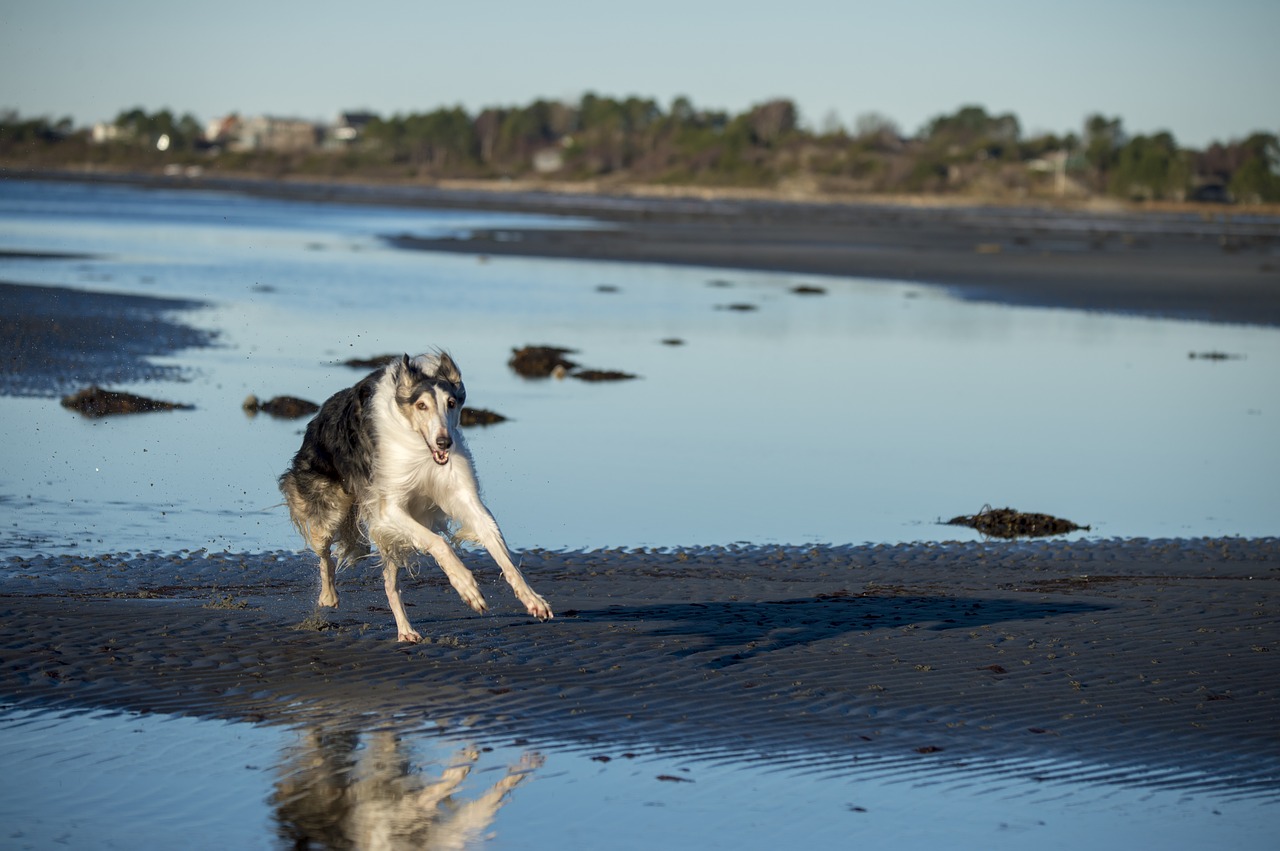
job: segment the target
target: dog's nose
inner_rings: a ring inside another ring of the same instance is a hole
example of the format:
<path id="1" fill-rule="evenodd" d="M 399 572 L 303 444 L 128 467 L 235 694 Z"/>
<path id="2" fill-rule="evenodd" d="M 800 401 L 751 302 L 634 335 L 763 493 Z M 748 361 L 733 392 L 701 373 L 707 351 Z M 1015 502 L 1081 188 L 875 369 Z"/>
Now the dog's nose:
<path id="1" fill-rule="evenodd" d="M 451 448 L 452 444 L 452 439 L 446 434 L 438 436 L 435 442 L 439 450 L 447 450 Z"/>

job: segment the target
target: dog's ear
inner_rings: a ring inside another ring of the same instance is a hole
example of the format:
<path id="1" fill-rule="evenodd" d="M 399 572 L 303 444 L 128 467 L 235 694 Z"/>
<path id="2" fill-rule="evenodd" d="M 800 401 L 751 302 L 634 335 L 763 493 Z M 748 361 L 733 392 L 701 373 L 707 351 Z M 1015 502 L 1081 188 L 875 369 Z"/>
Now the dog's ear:
<path id="1" fill-rule="evenodd" d="M 392 367 L 397 386 L 403 391 L 407 392 L 416 381 L 414 374 L 415 370 L 415 364 L 406 352 L 399 361 L 394 361 Z"/>
<path id="2" fill-rule="evenodd" d="M 446 352 L 440 352 L 438 364 L 435 375 L 436 378 L 446 381 L 457 386 L 461 386 L 462 380 L 460 371 L 456 364 Z"/>

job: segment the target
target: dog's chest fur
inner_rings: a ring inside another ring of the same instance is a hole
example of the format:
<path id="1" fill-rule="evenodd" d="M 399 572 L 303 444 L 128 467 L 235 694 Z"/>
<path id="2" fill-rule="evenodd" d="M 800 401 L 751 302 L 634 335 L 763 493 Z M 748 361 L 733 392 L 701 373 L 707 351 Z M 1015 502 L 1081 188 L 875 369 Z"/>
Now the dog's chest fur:
<path id="1" fill-rule="evenodd" d="M 449 462 L 443 466 L 434 462 L 431 449 L 421 435 L 408 426 L 394 401 L 394 392 L 388 383 L 378 388 L 373 405 L 373 429 L 376 445 L 373 475 L 378 482 L 375 490 L 393 498 L 399 498 L 406 507 L 415 508 L 439 504 L 444 495 L 456 491 L 457 476 L 471 477 L 469 452 L 460 435 L 455 436 Z"/>

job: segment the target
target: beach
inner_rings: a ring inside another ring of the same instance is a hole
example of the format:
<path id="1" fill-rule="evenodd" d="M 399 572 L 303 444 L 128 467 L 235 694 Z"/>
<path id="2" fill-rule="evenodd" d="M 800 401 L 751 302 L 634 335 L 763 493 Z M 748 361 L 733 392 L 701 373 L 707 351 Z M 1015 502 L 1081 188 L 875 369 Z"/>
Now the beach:
<path id="1" fill-rule="evenodd" d="M 1260 536 L 788 544 L 544 549 L 517 552 L 527 579 L 557 612 L 546 624 L 525 616 L 483 552 L 465 553 L 491 608 L 483 617 L 469 612 L 429 560 L 405 581 L 405 598 L 422 644 L 398 644 L 377 568 L 362 562 L 339 574 L 340 609 L 317 609 L 315 556 L 302 551 L 183 550 L 9 551 L 0 562 L 0 690 L 9 709 L 96 710 L 174 715 L 322 731 L 412 731 L 426 724 L 453 736 L 584 756 L 602 765 L 657 754 L 828 775 L 1079 783 L 1184 790 L 1270 802 L 1280 799 L 1280 676 L 1280 539 Z M 446 236 L 383 234 L 397 248 L 478 256 L 605 260 L 787 272 L 819 289 L 827 275 L 935 285 L 972 300 L 1259 326 L 1280 326 L 1280 227 L 1270 219 L 1007 208 L 817 205 L 729 200 L 629 198 L 257 184 L 234 191 L 326 202 L 492 208 L 597 219 L 593 227 L 488 229 Z M 83 384 L 176 381 L 191 350 L 220 343 L 219 329 L 187 327 L 182 317 L 198 303 L 186 298 L 99 292 L 67 298 L 65 287 L 0 284 L 4 326 L 21 343 L 0 374 L 3 395 L 49 397 Z"/>
<path id="2" fill-rule="evenodd" d="M 522 554 L 524 573 L 558 611 L 555 620 L 541 624 L 524 615 L 491 568 L 472 556 L 493 613 L 472 615 L 429 564 L 406 590 L 411 615 L 427 639 L 417 645 L 398 644 L 376 569 L 356 566 L 339 577 L 344 600 L 336 612 L 315 610 L 315 568 L 304 554 L 189 554 L 15 559 L 4 565 L 1 688 L 21 705 L 90 706 L 328 728 L 425 720 L 475 735 L 563 743 L 608 758 L 646 747 L 743 759 L 777 756 L 840 773 L 879 760 L 908 775 L 973 761 L 1095 764 L 1114 781 L 1179 783 L 1273 796 L 1280 755 L 1274 735 L 1280 709 L 1273 654 L 1280 651 L 1280 542 L 1271 539 L 722 549 Z"/>
<path id="3" fill-rule="evenodd" d="M 404 248 L 493 256 L 539 257 L 657 263 L 914 282 L 948 288 L 964 297 L 1007 304 L 1118 312 L 1161 317 L 1274 326 L 1280 323 L 1280 215 L 1219 205 L 1159 206 L 1149 210 L 1129 205 L 1062 206 L 974 201 L 946 196 L 898 199 L 878 197 L 822 203 L 768 195 L 642 187 L 610 194 L 559 186 L 443 181 L 436 185 L 390 185 L 224 178 L 172 179 L 132 175 L 54 173 L 31 176 L 158 188 L 223 191 L 309 202 L 494 211 L 590 218 L 607 226 L 485 230 L 436 239 L 411 233 L 386 234 L 390 242 Z"/>
<path id="4" fill-rule="evenodd" d="M 1206 213 L 1195 216 L 1100 214 L 1036 208 L 752 204 L 748 202 L 688 202 L 673 210 L 649 203 L 639 212 L 610 211 L 615 227 L 602 229 L 512 230 L 474 233 L 463 239 L 426 239 L 407 235 L 395 238 L 395 244 L 409 248 L 503 256 L 556 257 L 705 266 L 925 283 L 945 287 L 967 298 L 1007 304 L 1121 312 L 1152 316 L 1267 325 L 1280 324 L 1280 228 L 1275 220 L 1255 222 Z M 560 204 L 543 208 L 586 212 L 590 207 Z"/>

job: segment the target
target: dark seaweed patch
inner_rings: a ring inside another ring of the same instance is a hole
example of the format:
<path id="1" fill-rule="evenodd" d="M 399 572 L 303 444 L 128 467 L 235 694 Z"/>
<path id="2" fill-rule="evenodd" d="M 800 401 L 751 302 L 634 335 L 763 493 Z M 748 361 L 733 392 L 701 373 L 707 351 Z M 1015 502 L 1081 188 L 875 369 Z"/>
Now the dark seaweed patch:
<path id="1" fill-rule="evenodd" d="M 193 406 L 156 400 L 121 391 L 109 391 L 97 386 L 90 386 L 68 396 L 63 397 L 61 401 L 62 406 L 88 417 L 94 418 L 112 415 L 174 410 L 190 410 Z"/>
<path id="2" fill-rule="evenodd" d="M 1188 352 L 1188 358 L 1195 360 L 1221 361 L 1234 360 L 1240 360 L 1245 359 L 1243 355 L 1229 353 L 1218 351 L 1207 351 L 1205 352 Z"/>
<path id="3" fill-rule="evenodd" d="M 586 369 L 571 373 L 572 377 L 583 381 L 592 382 L 603 382 L 635 379 L 637 376 L 633 374 L 615 370 L 607 370 Z"/>
<path id="4" fill-rule="evenodd" d="M 242 404 L 243 409 L 251 415 L 261 412 L 273 417 L 284 419 L 297 419 L 313 414 L 319 410 L 319 406 L 310 401 L 290 396 L 280 396 L 274 397 L 264 402 L 259 400 L 255 395 L 250 395 Z"/>
<path id="5" fill-rule="evenodd" d="M 529 345 L 514 350 L 508 364 L 517 374 L 527 378 L 546 378 L 558 371 L 563 373 L 575 368 L 577 364 L 563 356 L 575 353 L 575 350 L 561 347 L 541 345 Z"/>
<path id="6" fill-rule="evenodd" d="M 382 367 L 403 356 L 399 354 L 386 354 L 374 356 L 369 358 L 351 358 L 341 362 L 343 365 L 351 368 L 368 370 Z"/>
<path id="7" fill-rule="evenodd" d="M 460 424 L 465 427 L 478 426 L 487 426 L 506 421 L 506 417 L 495 412 L 480 408 L 463 408 L 460 418 Z"/>
<path id="8" fill-rule="evenodd" d="M 954 517 L 946 524 L 970 527 L 988 536 L 1011 539 L 1021 537 L 1036 537 L 1056 535 L 1082 530 L 1089 531 L 1091 527 L 1079 525 L 1073 522 L 1041 513 L 1027 513 L 1008 508 L 995 509 L 985 505 L 983 510 L 975 515 Z"/>

